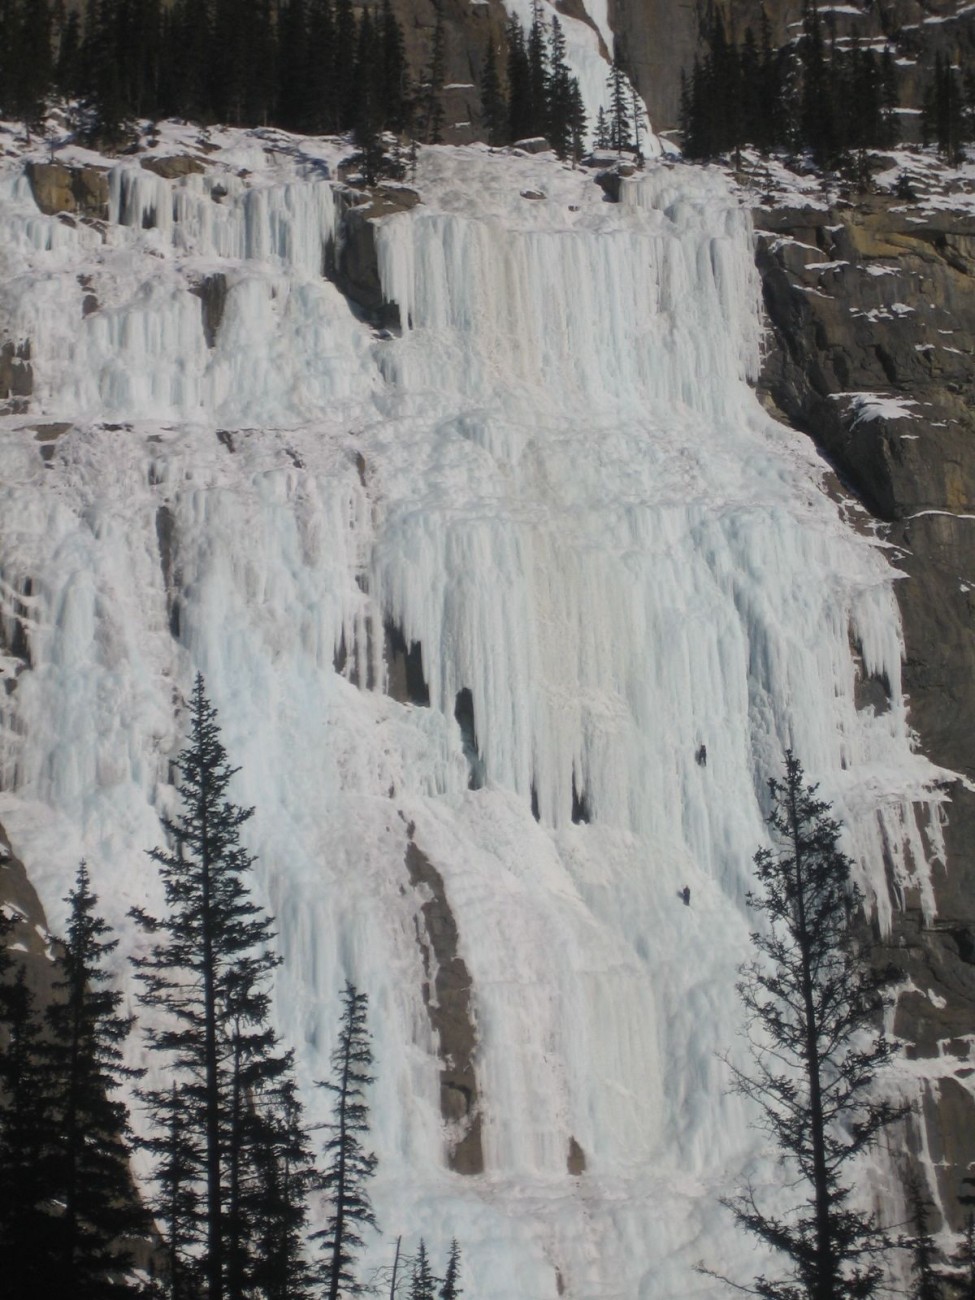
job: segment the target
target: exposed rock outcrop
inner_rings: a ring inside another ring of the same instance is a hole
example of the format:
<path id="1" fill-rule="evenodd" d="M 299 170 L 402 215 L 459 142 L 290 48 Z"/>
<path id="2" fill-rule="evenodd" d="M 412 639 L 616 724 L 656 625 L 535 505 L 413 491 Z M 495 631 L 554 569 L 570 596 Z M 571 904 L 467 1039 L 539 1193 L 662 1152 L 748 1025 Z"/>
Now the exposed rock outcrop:
<path id="1" fill-rule="evenodd" d="M 470 999 L 471 979 L 463 958 L 458 953 L 458 930 L 447 899 L 442 876 L 414 841 L 414 826 L 409 825 L 406 864 L 412 886 L 425 896 L 417 918 L 417 940 L 422 954 L 426 976 L 423 993 L 431 1025 L 437 1035 L 441 1060 L 441 1110 L 447 1129 L 448 1158 L 452 1169 L 461 1174 L 479 1174 L 484 1169 L 477 1081 L 474 1064 L 477 1040 Z"/>
<path id="2" fill-rule="evenodd" d="M 54 163 L 29 162 L 26 168 L 35 201 L 42 212 L 49 216 L 61 213 L 77 214 L 105 221 L 109 213 L 109 189 L 107 172 L 93 167 L 69 167 Z"/>
<path id="3" fill-rule="evenodd" d="M 381 287 L 375 239 L 375 220 L 408 210 L 419 202 L 419 195 L 407 186 L 389 184 L 367 191 L 348 189 L 339 192 L 339 231 L 336 241 L 327 251 L 325 272 L 362 312 L 366 318 L 381 327 L 399 328 L 400 322 L 398 305 L 384 301 Z"/>
<path id="4" fill-rule="evenodd" d="M 904 684 L 921 747 L 934 762 L 975 781 L 975 462 L 975 218 L 876 195 L 819 210 L 760 208 L 758 254 L 772 341 L 762 379 L 763 394 L 790 422 L 809 433 L 834 465 L 842 481 L 879 521 L 905 580 L 897 584 L 906 644 Z M 975 1016 L 975 792 L 962 780 L 954 782 L 945 830 L 948 869 L 935 873 L 936 918 L 924 918 L 917 899 L 903 899 L 879 958 L 900 970 L 904 982 L 893 1025 L 909 1056 L 939 1061 L 913 1139 L 928 1149 L 938 1170 L 942 1206 L 954 1229 L 962 1227 L 961 1181 L 975 1163 L 975 1103 L 964 1080 L 972 1075 L 971 1030 Z"/>

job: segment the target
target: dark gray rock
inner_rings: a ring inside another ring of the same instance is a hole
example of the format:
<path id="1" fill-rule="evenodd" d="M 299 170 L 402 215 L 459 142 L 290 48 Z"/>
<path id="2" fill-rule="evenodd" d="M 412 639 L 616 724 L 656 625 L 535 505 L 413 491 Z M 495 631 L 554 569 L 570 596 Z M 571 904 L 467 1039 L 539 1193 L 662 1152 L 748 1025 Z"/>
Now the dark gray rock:
<path id="1" fill-rule="evenodd" d="M 868 196 L 861 202 L 820 212 L 759 209 L 757 255 L 772 334 L 760 386 L 766 401 L 812 437 L 831 462 L 842 485 L 887 526 L 882 532 L 905 579 L 896 585 L 905 634 L 904 685 L 921 748 L 934 762 L 975 781 L 975 435 L 975 220 L 947 212 L 930 213 L 894 200 Z M 956 1199 L 975 1159 L 975 1103 L 957 1079 L 970 1067 L 970 1038 L 975 1013 L 975 795 L 960 779 L 950 784 L 945 833 L 947 864 L 935 871 L 936 917 L 925 921 L 918 896 L 896 897 L 893 930 L 877 948 L 877 960 L 897 972 L 900 982 L 894 1029 L 915 1059 L 956 1059 L 955 1078 L 943 1078 L 926 1087 L 921 1112 L 914 1118 L 937 1165 L 941 1204 L 954 1230 L 962 1228 L 966 1211 Z M 856 392 L 897 404 L 877 418 L 865 419 Z M 882 684 L 864 681 L 858 694 L 861 705 L 878 705 Z M 920 1151 L 922 1135 L 915 1129 L 908 1141 Z"/>

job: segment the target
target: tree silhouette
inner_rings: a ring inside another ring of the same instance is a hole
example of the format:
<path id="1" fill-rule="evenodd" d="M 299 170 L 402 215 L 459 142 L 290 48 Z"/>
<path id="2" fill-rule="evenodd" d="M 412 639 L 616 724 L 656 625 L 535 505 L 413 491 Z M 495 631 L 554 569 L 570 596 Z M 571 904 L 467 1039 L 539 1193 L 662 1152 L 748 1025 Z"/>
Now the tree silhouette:
<path id="1" fill-rule="evenodd" d="M 449 1252 L 447 1266 L 439 1293 L 439 1300 L 458 1300 L 464 1290 L 460 1285 L 460 1248 L 457 1240 L 453 1238 Z"/>
<path id="2" fill-rule="evenodd" d="M 270 977 L 279 960 L 271 951 L 271 922 L 249 896 L 248 878 L 254 859 L 240 844 L 240 829 L 254 812 L 230 802 L 227 791 L 237 769 L 229 767 L 214 709 L 198 675 L 191 700 L 189 745 L 178 756 L 180 813 L 162 820 L 172 848 L 153 850 L 150 855 L 160 868 L 169 912 L 160 920 L 137 908 L 132 915 L 155 942 L 150 954 L 135 960 L 143 1004 L 164 1013 L 162 1026 L 149 1029 L 152 1048 L 169 1057 L 183 1105 L 178 1139 L 184 1150 L 170 1150 L 165 1163 L 178 1171 L 184 1207 L 190 1179 L 200 1204 L 198 1220 L 183 1214 L 180 1229 L 195 1235 L 178 1245 L 177 1254 L 201 1250 L 207 1300 L 239 1300 L 249 1286 L 256 1255 L 255 1205 L 264 1155 L 262 1107 L 290 1068 L 290 1057 L 277 1051 L 276 1038 L 268 1023 Z M 172 1088 L 144 1093 L 158 1129 L 165 1131 L 174 1106 Z M 174 1189 L 163 1181 L 163 1198 Z"/>
<path id="3" fill-rule="evenodd" d="M 135 1194 L 128 1168 L 130 1133 L 126 1105 L 112 1096 L 123 1081 L 141 1076 L 142 1071 L 125 1066 L 122 1047 L 134 1020 L 119 1013 L 123 994 L 110 988 L 105 962 L 118 941 L 106 938 L 108 926 L 95 910 L 97 899 L 92 891 L 87 865 L 79 864 L 74 888 L 67 898 L 70 915 L 60 963 L 62 977 L 54 982 L 54 999 L 45 1010 L 49 1033 L 40 1050 L 55 1099 L 57 1123 L 52 1179 L 59 1207 L 56 1256 L 63 1288 L 79 1299 L 131 1294 L 133 1288 L 118 1279 L 132 1261 L 117 1245 L 117 1240 L 143 1233 L 148 1225 Z"/>
<path id="4" fill-rule="evenodd" d="M 762 1126 L 786 1162 L 796 1170 L 802 1199 L 793 1209 L 765 1210 L 751 1188 L 725 1202 L 743 1227 L 787 1257 L 791 1271 L 786 1281 L 756 1278 L 754 1293 L 772 1300 L 836 1300 L 874 1295 L 882 1277 L 876 1253 L 889 1245 L 872 1216 L 851 1208 L 850 1164 L 901 1111 L 888 1101 L 875 1098 L 874 1082 L 894 1050 L 876 1026 L 884 1004 L 880 980 L 865 965 L 855 921 L 864 897 L 851 879 L 851 864 L 838 848 L 839 827 L 805 780 L 799 760 L 787 751 L 784 780 L 768 780 L 771 808 L 766 821 L 779 851 L 763 848 L 754 856 L 758 888 L 747 900 L 763 917 L 765 927 L 751 936 L 760 958 L 741 967 L 738 990 L 749 1021 L 750 1072 L 732 1067 L 737 1090 L 757 1104 Z"/>
<path id="5" fill-rule="evenodd" d="M 367 1024 L 368 997 L 348 981 L 342 994 L 343 1007 L 338 1043 L 331 1057 L 332 1078 L 320 1084 L 334 1096 L 334 1120 L 329 1126 L 331 1134 L 323 1147 L 327 1164 L 319 1184 L 331 1199 L 327 1227 L 314 1236 L 322 1241 L 325 1258 L 323 1276 L 328 1300 L 336 1300 L 340 1292 L 357 1294 L 362 1290 L 353 1273 L 354 1253 L 363 1246 L 362 1226 L 377 1227 L 367 1187 L 377 1165 L 376 1156 L 365 1151 L 361 1138 L 369 1129 L 365 1090 L 374 1078 L 369 1072 L 373 1059 Z"/>

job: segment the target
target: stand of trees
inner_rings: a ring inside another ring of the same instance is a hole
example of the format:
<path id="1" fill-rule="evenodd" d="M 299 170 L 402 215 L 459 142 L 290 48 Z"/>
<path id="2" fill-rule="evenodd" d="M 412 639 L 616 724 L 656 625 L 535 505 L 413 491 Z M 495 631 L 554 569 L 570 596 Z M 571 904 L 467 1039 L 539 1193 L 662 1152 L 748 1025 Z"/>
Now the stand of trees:
<path id="1" fill-rule="evenodd" d="M 496 145 L 509 144 L 521 139 L 546 137 L 560 158 L 579 157 L 583 149 L 586 124 L 585 110 L 577 80 L 571 73 L 566 58 L 565 38 L 556 15 L 547 31 L 537 4 L 527 36 L 517 15 L 510 18 L 505 28 L 505 63 L 506 91 L 501 88 L 494 44 L 489 40 L 485 56 L 481 90 L 483 115 L 489 143 Z"/>
<path id="2" fill-rule="evenodd" d="M 815 0 L 806 0 L 801 35 L 795 43 L 780 48 L 772 45 L 769 23 L 763 11 L 758 34 L 749 26 L 740 42 L 729 36 L 720 8 L 712 4 L 702 25 L 703 54 L 696 57 L 690 77 L 682 76 L 681 125 L 685 155 L 701 159 L 735 152 L 747 143 L 765 151 L 778 147 L 810 150 L 819 166 L 834 166 L 864 149 L 889 147 L 895 140 L 896 74 L 890 49 L 878 56 L 870 46 L 837 44 L 834 28 L 826 31 Z"/>
<path id="3" fill-rule="evenodd" d="M 33 1300 L 38 1294 L 70 1295 L 89 1300 L 113 1300 L 135 1293 L 125 1275 L 131 1261 L 125 1243 L 144 1233 L 148 1223 L 136 1200 L 128 1173 L 129 1133 L 127 1108 L 112 1095 L 133 1072 L 123 1065 L 121 1046 L 130 1028 L 130 1020 L 118 1014 L 122 995 L 107 988 L 104 960 L 116 944 L 104 937 L 108 928 L 97 914 L 85 863 L 81 863 L 69 902 L 70 916 L 54 998 L 43 1015 L 37 1010 L 22 964 L 14 971 L 10 951 L 0 947 L 0 1031 L 5 1039 L 0 1055 L 0 1247 L 4 1254 L 4 1294 L 12 1300 Z"/>
<path id="4" fill-rule="evenodd" d="M 386 0 L 356 16 L 350 0 L 176 0 L 169 6 L 158 0 L 88 0 L 82 20 L 76 10 L 67 15 L 61 0 L 0 0 L 0 112 L 33 125 L 42 117 L 45 100 L 53 93 L 80 100 L 88 106 L 92 134 L 108 143 L 120 138 L 128 119 L 172 117 L 237 125 L 270 125 L 310 133 L 356 133 L 370 139 L 381 131 L 404 131 L 409 125 L 413 102 L 401 28 Z"/>
<path id="5" fill-rule="evenodd" d="M 119 142 L 130 119 L 175 117 L 243 126 L 273 125 L 310 134 L 354 133 L 370 181 L 390 166 L 379 142 L 386 131 L 430 143 L 443 142 L 447 33 L 442 2 L 435 0 L 435 19 L 428 59 L 415 83 L 407 65 L 403 33 L 388 0 L 354 11 L 351 0 L 172 0 L 89 0 L 82 15 L 66 12 L 62 0 L 0 0 L 0 114 L 25 121 L 31 129 L 42 121 L 46 99 L 56 93 L 86 105 L 90 135 L 108 144 Z M 481 77 L 482 116 L 489 141 L 498 145 L 529 137 L 546 136 L 560 157 L 579 156 L 585 143 L 586 117 L 579 86 L 567 63 L 564 34 L 556 15 L 547 27 L 537 3 L 527 35 L 516 17 L 505 28 L 503 59 L 506 87 L 502 87 L 496 42 L 488 40 Z"/>
<path id="6" fill-rule="evenodd" d="M 968 69 L 964 74 L 939 52 L 936 57 L 934 70 L 924 98 L 922 114 L 922 129 L 925 143 L 934 143 L 950 163 L 956 164 L 963 159 L 964 145 L 975 140 L 975 71 Z"/>
<path id="7" fill-rule="evenodd" d="M 282 1048 L 269 1024 L 271 981 L 277 964 L 271 921 L 253 900 L 249 881 L 254 860 L 241 843 L 241 830 L 253 813 L 227 797 L 233 776 L 202 678 L 197 678 L 191 700 L 189 741 L 178 757 L 180 811 L 164 821 L 168 846 L 150 852 L 161 873 L 167 910 L 158 918 L 138 908 L 132 914 L 150 941 L 148 952 L 134 961 L 142 1005 L 153 1013 L 147 1042 L 169 1068 L 166 1082 L 138 1093 L 146 1109 L 139 1144 L 155 1158 L 151 1222 L 128 1174 L 132 1141 L 127 1110 L 114 1094 L 139 1073 L 125 1066 L 122 1049 L 133 1020 L 120 1014 L 121 993 L 110 988 L 106 959 L 116 945 L 98 911 L 85 863 L 78 870 L 51 1003 L 41 1015 L 9 944 L 16 923 L 0 914 L 0 1231 L 4 1300 L 34 1300 L 45 1294 L 88 1300 L 115 1300 L 148 1295 L 174 1300 L 337 1300 L 363 1291 L 356 1266 L 365 1228 L 377 1229 L 368 1190 L 377 1159 L 363 1147 L 369 1126 L 366 1093 L 372 1080 L 367 995 L 346 985 L 331 1079 L 324 1083 L 334 1102 L 320 1172 L 314 1163 L 292 1068 L 292 1053 Z M 139 1240 L 156 1267 L 148 1287 L 134 1275 L 131 1248 Z M 313 1190 L 324 1194 L 325 1229 L 309 1237 L 308 1202 Z M 459 1255 L 455 1242 L 444 1281 L 446 1300 L 459 1294 Z M 308 1248 L 322 1242 L 317 1261 Z"/>

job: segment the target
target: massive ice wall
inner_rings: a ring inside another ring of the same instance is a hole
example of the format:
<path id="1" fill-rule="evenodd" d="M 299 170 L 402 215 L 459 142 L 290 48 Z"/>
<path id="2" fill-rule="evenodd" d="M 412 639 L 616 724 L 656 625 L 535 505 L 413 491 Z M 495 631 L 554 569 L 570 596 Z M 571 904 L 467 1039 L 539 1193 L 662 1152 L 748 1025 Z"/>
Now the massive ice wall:
<path id="1" fill-rule="evenodd" d="M 326 148 L 280 136 L 213 135 L 206 173 L 172 182 L 125 161 L 111 171 L 111 218 L 102 229 L 40 216 L 17 161 L 3 175 L 0 329 L 30 351 L 34 390 L 26 409 L 0 422 L 0 585 L 8 692 L 0 703 L 0 817 L 58 925 L 77 857 L 85 855 L 124 954 L 141 942 L 126 920 L 130 905 L 161 900 L 147 849 L 158 842 L 193 673 L 204 672 L 240 772 L 235 795 L 258 809 L 249 827 L 260 895 L 276 916 L 283 959 L 276 1006 L 315 1120 L 345 977 L 369 992 L 378 1063 L 373 1138 L 381 1161 L 376 1200 L 386 1237 L 370 1249 L 378 1267 L 399 1232 L 442 1253 L 451 1234 L 463 1242 L 470 1294 L 489 1298 L 718 1296 L 722 1288 L 692 1270 L 698 1258 L 750 1277 L 756 1261 L 716 1203 L 745 1176 L 774 1187 L 779 1177 L 718 1059 L 735 1041 L 734 969 L 747 951 L 749 862 L 762 837 L 763 783 L 790 744 L 848 824 L 848 843 L 883 924 L 895 889 L 926 884 L 940 842 L 929 767 L 913 750 L 900 683 L 901 643 L 889 565 L 822 489 L 822 470 L 802 441 L 764 415 L 746 384 L 757 368 L 762 334 L 748 220 L 717 172 L 662 166 L 626 184 L 616 205 L 582 171 L 478 148 L 424 153 L 417 174 L 421 205 L 383 220 L 376 235 L 383 293 L 400 308 L 401 332 L 375 331 L 322 274 L 337 221 Z M 475 1049 L 475 1107 L 444 1124 L 440 1051 L 423 992 L 427 883 L 413 883 L 404 861 L 411 842 L 440 876 L 470 983 Z M 422 660 L 423 691 L 387 693 L 384 646 L 400 641 Z M 449 1152 L 477 1122 L 483 1173 L 451 1170 Z M 886 707 L 858 707 L 858 678 L 885 683 Z"/>

